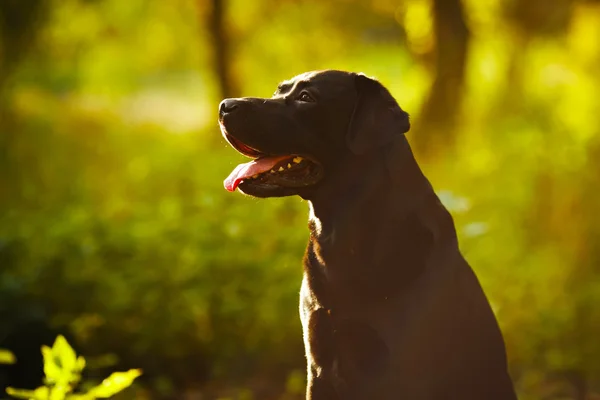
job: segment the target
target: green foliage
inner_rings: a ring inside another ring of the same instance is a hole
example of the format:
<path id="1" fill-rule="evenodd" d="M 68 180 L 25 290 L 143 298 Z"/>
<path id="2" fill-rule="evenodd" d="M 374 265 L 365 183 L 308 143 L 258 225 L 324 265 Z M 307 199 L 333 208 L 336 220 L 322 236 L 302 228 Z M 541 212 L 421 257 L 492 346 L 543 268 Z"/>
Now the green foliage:
<path id="1" fill-rule="evenodd" d="M 93 387 L 84 393 L 72 393 L 80 381 L 82 372 L 85 367 L 85 359 L 81 356 L 77 357 L 75 352 L 63 336 L 59 335 L 52 347 L 42 346 L 42 351 L 44 362 L 45 385 L 33 390 L 7 388 L 7 392 L 10 396 L 21 399 L 36 400 L 92 400 L 109 398 L 130 386 L 136 378 L 142 374 L 140 370 L 134 369 L 124 372 L 117 372 L 104 379 L 100 385 Z"/>
<path id="2" fill-rule="evenodd" d="M 210 27 L 211 1 L 48 0 L 27 24 L 10 24 L 10 28 L 27 30 L 2 37 L 2 54 L 18 54 L 7 69 L 0 63 L 0 83 L 0 145 L 0 339 L 26 319 L 43 318 L 51 327 L 70 331 L 90 364 L 141 365 L 150 398 L 185 396 L 182 392 L 201 390 L 204 398 L 235 397 L 249 391 L 257 398 L 301 399 L 305 362 L 297 306 L 302 254 L 307 239 L 305 203 L 295 198 L 260 201 L 224 191 L 222 181 L 242 158 L 221 140 L 216 120 L 219 89 Z M 597 334 L 600 318 L 600 218 L 595 210 L 600 202 L 600 161 L 599 99 L 600 9 L 597 0 L 556 0 L 550 8 L 529 0 L 461 1 L 469 34 L 464 76 L 448 78 L 463 85 L 439 98 L 457 104 L 458 129 L 422 130 L 422 112 L 433 89 L 444 86 L 449 70 L 436 71 L 436 46 L 453 45 L 452 38 L 436 38 L 432 0 L 228 1 L 223 28 L 230 40 L 226 65 L 241 95 L 270 96 L 278 81 L 309 69 L 336 68 L 360 71 L 380 78 L 411 116 L 414 125 L 409 135 L 423 169 L 455 217 L 461 247 L 480 278 L 505 334 L 511 369 L 523 400 L 549 397 L 555 387 L 585 382 L 590 392 L 600 392 L 600 342 Z M 558 12 L 557 19 L 543 10 Z M 17 15 L 30 15 L 28 7 Z"/>

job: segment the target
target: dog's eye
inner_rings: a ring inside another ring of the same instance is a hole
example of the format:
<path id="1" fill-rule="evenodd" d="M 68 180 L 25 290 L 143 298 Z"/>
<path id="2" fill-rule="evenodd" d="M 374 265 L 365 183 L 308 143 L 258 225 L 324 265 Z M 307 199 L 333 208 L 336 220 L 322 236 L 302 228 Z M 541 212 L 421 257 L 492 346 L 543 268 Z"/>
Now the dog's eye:
<path id="1" fill-rule="evenodd" d="M 297 98 L 298 101 L 307 102 L 314 102 L 314 100 L 311 96 L 307 91 L 302 91 Z"/>

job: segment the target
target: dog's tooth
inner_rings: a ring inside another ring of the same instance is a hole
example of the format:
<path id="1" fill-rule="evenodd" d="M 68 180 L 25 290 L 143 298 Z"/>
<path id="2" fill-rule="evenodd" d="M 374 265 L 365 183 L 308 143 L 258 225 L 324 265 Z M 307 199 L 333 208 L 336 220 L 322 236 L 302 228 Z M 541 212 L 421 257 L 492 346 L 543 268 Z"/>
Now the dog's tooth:
<path id="1" fill-rule="evenodd" d="M 298 156 L 299 157 L 295 157 L 293 160 L 294 163 L 300 163 L 302 161 L 302 157 Z"/>
<path id="2" fill-rule="evenodd" d="M 287 165 L 287 168 L 291 168 L 291 164 L 289 162 Z"/>
<path id="3" fill-rule="evenodd" d="M 280 167 L 278 171 L 280 172 L 285 170 L 284 169 L 283 167 L 282 167 Z"/>
<path id="4" fill-rule="evenodd" d="M 275 173 L 276 171 L 273 169 L 270 170 L 271 173 Z"/>

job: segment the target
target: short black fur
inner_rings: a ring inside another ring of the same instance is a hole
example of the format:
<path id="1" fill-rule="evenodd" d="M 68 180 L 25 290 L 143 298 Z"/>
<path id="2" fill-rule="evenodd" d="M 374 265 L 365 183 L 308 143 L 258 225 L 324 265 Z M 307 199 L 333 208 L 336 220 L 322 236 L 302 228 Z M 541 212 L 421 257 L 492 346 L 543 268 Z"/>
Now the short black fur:
<path id="1" fill-rule="evenodd" d="M 417 164 L 404 134 L 410 127 L 408 115 L 380 83 L 361 74 L 330 70 L 303 74 L 283 83 L 271 99 L 244 98 L 224 100 L 220 109 L 220 121 L 224 134 L 262 154 L 275 155 L 300 154 L 311 159 L 319 172 L 292 187 L 283 183 L 266 187 L 250 182 L 242 182 L 239 187 L 244 193 L 259 197 L 299 195 L 310 204 L 309 241 L 304 259 L 304 278 L 301 289 L 300 310 L 306 349 L 308 381 L 306 398 L 314 400 L 478 399 L 513 400 L 516 396 L 508 372 L 503 338 L 491 308 L 474 273 L 460 253 L 452 218 L 441 203 Z"/>

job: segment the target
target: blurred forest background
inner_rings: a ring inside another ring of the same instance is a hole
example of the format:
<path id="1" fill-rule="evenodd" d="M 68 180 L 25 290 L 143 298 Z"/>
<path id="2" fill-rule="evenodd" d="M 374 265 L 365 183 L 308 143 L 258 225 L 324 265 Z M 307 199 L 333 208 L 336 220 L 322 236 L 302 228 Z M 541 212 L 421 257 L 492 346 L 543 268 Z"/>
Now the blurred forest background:
<path id="1" fill-rule="evenodd" d="M 305 368 L 297 306 L 302 256 L 307 238 L 307 206 L 297 198 L 262 201 L 226 192 L 221 182 L 243 157 L 224 144 L 216 122 L 218 101 L 227 96 L 270 96 L 279 81 L 308 70 L 331 68 L 359 71 L 381 79 L 415 121 L 409 136 L 423 169 L 456 219 L 462 250 L 482 281 L 505 334 L 512 376 L 522 399 L 599 399 L 600 385 L 600 0 L 0 0 L 0 347 L 12 349 L 20 362 L 0 368 L 0 386 L 37 387 L 42 377 L 40 347 L 62 333 L 89 362 L 88 381 L 105 376 L 107 369 L 143 368 L 144 374 L 122 399 L 303 399 Z"/>

